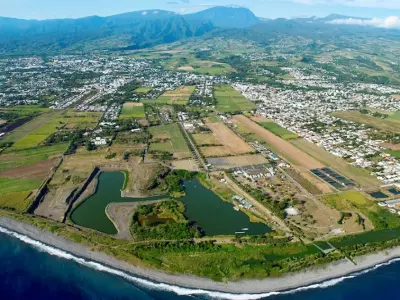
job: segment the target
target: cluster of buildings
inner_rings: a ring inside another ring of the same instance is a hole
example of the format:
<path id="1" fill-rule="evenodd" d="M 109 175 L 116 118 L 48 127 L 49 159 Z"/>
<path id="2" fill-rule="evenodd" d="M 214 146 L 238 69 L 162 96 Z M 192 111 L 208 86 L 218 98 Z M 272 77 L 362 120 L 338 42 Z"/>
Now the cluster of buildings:
<path id="1" fill-rule="evenodd" d="M 381 145 L 384 141 L 370 138 L 377 130 L 363 125 L 337 118 L 332 113 L 339 111 L 359 110 L 364 107 L 373 108 L 386 111 L 395 111 L 400 110 L 400 101 L 394 99 L 391 95 L 400 91 L 390 87 L 368 84 L 350 84 L 346 85 L 338 84 L 333 88 L 318 90 L 314 90 L 279 88 L 262 85 L 256 85 L 241 83 L 234 83 L 234 88 L 251 100 L 257 101 L 257 114 L 273 120 L 278 124 L 331 153 L 347 160 L 352 164 L 367 169 L 381 181 L 388 184 L 400 181 L 400 165 L 397 158 L 385 153 Z M 371 89 L 375 90 L 374 94 L 366 92 Z"/>

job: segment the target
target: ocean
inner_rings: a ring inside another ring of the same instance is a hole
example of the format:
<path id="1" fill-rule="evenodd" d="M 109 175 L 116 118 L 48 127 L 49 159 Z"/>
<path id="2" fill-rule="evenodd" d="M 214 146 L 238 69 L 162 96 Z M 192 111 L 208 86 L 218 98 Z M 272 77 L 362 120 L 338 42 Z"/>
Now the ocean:
<path id="1" fill-rule="evenodd" d="M 396 260 L 345 278 L 335 279 L 290 291 L 260 295 L 234 295 L 203 291 L 185 289 L 164 284 L 159 284 L 137 278 L 92 262 L 86 261 L 19 235 L 11 234 L 0 227 L 0 299 L 124 299 L 133 299 L 137 300 L 146 299 L 236 299 L 300 300 L 361 299 L 400 299 L 400 289 L 396 289 L 400 281 L 400 260 Z"/>

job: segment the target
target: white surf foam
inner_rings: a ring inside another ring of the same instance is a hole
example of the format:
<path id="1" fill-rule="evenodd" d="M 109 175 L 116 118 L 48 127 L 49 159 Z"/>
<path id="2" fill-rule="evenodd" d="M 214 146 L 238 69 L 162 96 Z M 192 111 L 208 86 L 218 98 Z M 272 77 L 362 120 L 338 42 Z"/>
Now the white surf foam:
<path id="1" fill-rule="evenodd" d="M 336 285 L 345 280 L 353 278 L 370 272 L 384 266 L 400 261 L 400 258 L 393 259 L 387 262 L 375 265 L 375 266 L 368 269 L 345 276 L 324 281 L 325 282 L 313 284 L 285 291 L 277 292 L 272 292 L 257 294 L 235 294 L 197 289 L 184 288 L 179 286 L 171 285 L 163 283 L 158 283 L 148 280 L 132 276 L 122 271 L 111 268 L 96 262 L 77 257 L 67 252 L 47 245 L 24 235 L 14 232 L 0 226 L 0 232 L 4 233 L 32 246 L 40 251 L 65 259 L 74 261 L 80 264 L 94 269 L 121 277 L 129 281 L 147 288 L 165 291 L 173 292 L 179 295 L 184 295 L 188 296 L 193 295 L 202 295 L 217 299 L 240 300 L 255 300 L 277 295 L 291 294 L 312 289 L 321 289 L 330 287 Z"/>

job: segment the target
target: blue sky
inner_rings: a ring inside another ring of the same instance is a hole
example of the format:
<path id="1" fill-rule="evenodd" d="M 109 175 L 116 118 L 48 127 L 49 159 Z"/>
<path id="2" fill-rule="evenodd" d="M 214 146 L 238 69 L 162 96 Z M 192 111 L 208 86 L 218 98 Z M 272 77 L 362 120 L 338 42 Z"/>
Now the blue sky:
<path id="1" fill-rule="evenodd" d="M 37 19 L 62 18 L 73 18 L 92 15 L 100 15 L 102 16 L 137 10 L 156 9 L 161 9 L 170 10 L 182 13 L 187 13 L 200 10 L 209 7 L 217 5 L 235 5 L 248 7 L 260 17 L 273 18 L 283 17 L 287 18 L 305 16 L 325 16 L 331 13 L 337 13 L 359 17 L 378 18 L 382 18 L 390 16 L 400 16 L 400 0 L 0 0 L 0 15 L 10 17 Z"/>

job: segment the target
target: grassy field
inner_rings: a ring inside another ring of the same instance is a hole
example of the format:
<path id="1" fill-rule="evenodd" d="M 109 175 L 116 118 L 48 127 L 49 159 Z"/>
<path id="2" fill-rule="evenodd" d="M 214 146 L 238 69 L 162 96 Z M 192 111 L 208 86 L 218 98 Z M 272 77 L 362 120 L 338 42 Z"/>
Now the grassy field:
<path id="1" fill-rule="evenodd" d="M 355 213 L 359 212 L 368 217 L 376 229 L 383 229 L 392 228 L 400 226 L 400 217 L 391 213 L 386 209 L 384 209 L 378 206 L 376 201 L 370 199 L 362 193 L 357 191 L 350 191 L 341 193 L 324 196 L 323 200 L 331 206 L 339 211 L 353 212 Z"/>
<path id="2" fill-rule="evenodd" d="M 253 103 L 248 100 L 242 95 L 237 91 L 228 85 L 219 85 L 214 87 L 214 95 L 217 101 L 216 109 L 220 112 L 234 112 L 250 110 L 254 109 L 255 107 L 254 103 Z"/>
<path id="3" fill-rule="evenodd" d="M 345 176 L 351 179 L 360 185 L 365 187 L 378 186 L 382 183 L 374 177 L 370 175 L 368 171 L 351 165 L 344 160 L 331 154 L 323 149 L 314 144 L 303 139 L 290 140 L 290 143 L 296 147 L 307 153 L 311 156 L 320 161 L 327 166 L 335 170 Z"/>
<path id="4" fill-rule="evenodd" d="M 146 94 L 150 92 L 151 91 L 153 90 L 150 88 L 142 87 L 137 89 L 134 91 L 138 94 Z"/>
<path id="5" fill-rule="evenodd" d="M 285 140 L 297 139 L 298 137 L 296 134 L 282 127 L 274 122 L 261 122 L 260 125 L 271 132 Z"/>
<path id="6" fill-rule="evenodd" d="M 390 229 L 371 231 L 355 235 L 348 236 L 334 239 L 329 241 L 336 247 L 340 248 L 348 246 L 351 246 L 359 244 L 374 243 L 395 239 L 400 236 L 400 227 L 396 228 Z"/>
<path id="7" fill-rule="evenodd" d="M 188 146 L 177 124 L 167 124 L 169 125 L 156 126 L 149 129 L 153 137 L 153 142 L 150 146 L 150 150 L 157 151 L 162 151 L 169 152 L 174 155 L 175 158 L 187 158 L 192 156 Z"/>
<path id="8" fill-rule="evenodd" d="M 42 182 L 42 181 L 38 180 L 34 180 L 18 178 L 0 178 L 0 190 L 5 194 L 17 192 L 30 191 L 39 188 Z"/>
<path id="9" fill-rule="evenodd" d="M 0 155 L 0 171 L 6 170 L 23 166 L 32 165 L 42 161 L 49 160 L 56 157 L 60 157 L 69 147 L 69 143 L 64 143 L 62 144 L 56 144 L 58 145 L 40 147 L 32 149 L 27 149 L 15 151 L 11 151 Z"/>
<path id="10" fill-rule="evenodd" d="M 42 113 L 51 111 L 51 109 L 47 108 L 43 108 L 39 106 L 33 105 L 18 105 L 20 106 L 4 107 L 0 108 L 0 111 L 3 112 L 12 112 L 17 113 L 21 116 L 26 116 L 31 115 L 37 113 Z"/>
<path id="11" fill-rule="evenodd" d="M 144 118 L 146 117 L 143 103 L 129 102 L 125 102 L 127 103 L 124 103 L 119 119 L 142 118 Z"/>
<path id="12" fill-rule="evenodd" d="M 61 123 L 55 119 L 54 119 L 44 124 L 43 125 L 27 134 L 20 139 L 16 141 L 12 147 L 12 149 L 16 150 L 36 147 L 37 146 L 44 141 L 52 134 L 56 132 L 59 128 L 64 126 Z"/>
<path id="13" fill-rule="evenodd" d="M 352 111 L 342 111 L 338 112 L 335 112 L 333 115 L 339 118 L 370 126 L 380 130 L 397 133 L 400 133 L 400 123 L 395 119 L 382 119 L 374 117 L 369 115 L 361 114 L 360 112 Z"/>
<path id="14" fill-rule="evenodd" d="M 400 159 L 400 150 L 385 150 L 385 153 L 389 154 L 395 157 Z"/>
<path id="15" fill-rule="evenodd" d="M 388 120 L 400 121 L 400 111 L 396 111 L 395 113 L 391 114 L 388 116 Z"/>
<path id="16" fill-rule="evenodd" d="M 31 191 L 23 191 L 21 192 L 17 192 L 7 193 L 0 196 L 0 206 L 1 208 L 5 208 L 13 210 L 17 212 L 25 212 L 28 208 L 32 202 L 32 199 L 33 195 Z"/>
<path id="17" fill-rule="evenodd" d="M 102 115 L 102 112 L 76 112 L 71 110 L 62 114 L 53 120 L 53 123 L 56 124 L 58 123 L 60 125 L 65 124 L 64 129 L 92 129 L 96 127 Z"/>
<path id="18" fill-rule="evenodd" d="M 221 144 L 212 133 L 208 133 L 206 134 L 192 134 L 192 138 L 193 138 L 196 144 L 196 145 L 200 146 L 213 145 L 221 145 Z"/>

